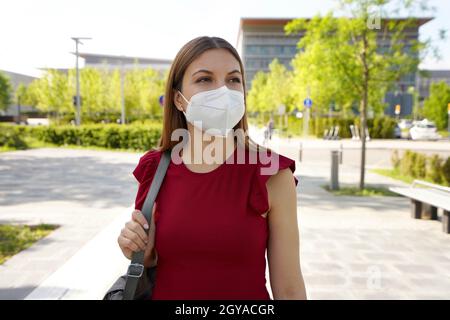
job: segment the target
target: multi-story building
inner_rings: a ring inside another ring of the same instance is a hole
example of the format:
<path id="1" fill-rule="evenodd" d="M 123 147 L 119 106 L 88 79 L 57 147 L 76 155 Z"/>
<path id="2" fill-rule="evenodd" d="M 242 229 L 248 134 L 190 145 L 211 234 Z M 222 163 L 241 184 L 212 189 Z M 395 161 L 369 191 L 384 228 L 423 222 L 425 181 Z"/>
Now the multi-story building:
<path id="1" fill-rule="evenodd" d="M 295 18 L 241 18 L 237 42 L 237 47 L 243 60 L 246 73 L 246 82 L 249 89 L 251 88 L 251 82 L 255 74 L 259 71 L 267 72 L 269 64 L 276 58 L 289 70 L 293 69 L 290 63 L 298 52 L 297 45 L 298 42 L 305 33 L 301 31 L 293 35 L 285 35 L 284 26 Z M 397 84 L 397 89 L 386 94 L 385 101 L 387 105 L 385 113 L 394 116 L 395 104 L 401 104 L 401 111 L 400 116 L 411 114 L 413 102 L 412 95 L 408 92 L 408 88 L 417 86 L 416 81 L 416 73 L 412 73 L 402 77 Z M 417 18 L 415 25 L 405 30 L 405 38 L 407 42 L 404 49 L 408 50 L 408 41 L 413 41 L 418 39 L 420 27 L 431 20 L 433 18 Z M 386 46 L 390 45 L 389 41 L 383 42 L 380 34 L 379 41 L 379 51 L 386 50 Z"/>
<path id="2" fill-rule="evenodd" d="M 84 58 L 85 67 L 101 68 L 105 68 L 114 69 L 124 67 L 122 68 L 128 69 L 136 67 L 139 68 L 148 68 L 150 67 L 156 70 L 166 70 L 170 68 L 172 60 L 165 59 L 161 59 L 138 57 L 121 56 L 113 55 L 98 54 L 88 53 L 79 53 L 79 57 Z"/>
<path id="3" fill-rule="evenodd" d="M 429 96 L 430 92 L 430 87 L 432 83 L 442 82 L 442 81 L 450 85 L 450 70 L 421 70 L 417 78 L 417 85 L 419 94 L 419 98 L 421 101 L 425 99 Z"/>

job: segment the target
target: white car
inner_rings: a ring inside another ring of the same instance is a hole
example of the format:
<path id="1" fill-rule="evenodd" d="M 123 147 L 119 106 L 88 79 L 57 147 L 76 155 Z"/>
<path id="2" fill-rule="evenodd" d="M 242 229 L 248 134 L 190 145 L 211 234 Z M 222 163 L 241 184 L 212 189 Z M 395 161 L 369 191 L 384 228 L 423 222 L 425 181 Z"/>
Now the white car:
<path id="1" fill-rule="evenodd" d="M 442 137 L 438 134 L 437 129 L 434 123 L 425 119 L 421 121 L 414 124 L 412 128 L 409 130 L 411 139 L 414 140 L 437 140 L 441 138 Z"/>
<path id="2" fill-rule="evenodd" d="M 413 121 L 409 119 L 401 119 L 398 124 L 399 128 L 402 129 L 410 129 L 413 125 Z"/>

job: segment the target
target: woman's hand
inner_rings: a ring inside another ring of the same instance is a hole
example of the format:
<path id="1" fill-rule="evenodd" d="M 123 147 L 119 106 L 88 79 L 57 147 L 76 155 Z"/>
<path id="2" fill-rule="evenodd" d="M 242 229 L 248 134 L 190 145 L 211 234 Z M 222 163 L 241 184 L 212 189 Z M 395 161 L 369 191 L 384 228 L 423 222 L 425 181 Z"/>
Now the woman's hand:
<path id="1" fill-rule="evenodd" d="M 140 210 L 134 210 L 132 213 L 132 219 L 126 223 L 118 238 L 118 243 L 125 257 L 131 260 L 133 252 L 144 251 L 144 267 L 150 267 L 155 266 L 157 261 L 157 256 L 155 248 L 154 250 L 155 228 L 154 219 L 155 207 L 154 205 L 152 215 L 150 230 L 147 235 L 148 226 L 146 218 Z"/>

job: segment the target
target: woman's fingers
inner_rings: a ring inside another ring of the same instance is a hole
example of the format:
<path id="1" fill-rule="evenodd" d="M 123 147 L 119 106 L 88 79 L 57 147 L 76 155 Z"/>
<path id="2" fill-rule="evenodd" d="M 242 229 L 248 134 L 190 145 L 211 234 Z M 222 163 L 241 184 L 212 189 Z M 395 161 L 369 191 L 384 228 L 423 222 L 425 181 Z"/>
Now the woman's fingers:
<path id="1" fill-rule="evenodd" d="M 132 221 L 128 221 L 125 226 L 125 229 L 128 229 L 137 234 L 143 242 L 147 243 L 148 241 L 148 236 L 146 232 L 141 225 L 137 222 L 130 220 Z"/>
<path id="2" fill-rule="evenodd" d="M 126 251 L 128 249 L 134 252 L 139 251 L 139 248 L 137 244 L 122 235 L 120 235 L 118 239 L 119 244 L 122 249 L 126 249 L 123 251 Z M 123 252 L 125 253 L 127 252 Z"/>
<path id="3" fill-rule="evenodd" d="M 147 245 L 146 244 L 140 237 L 140 236 L 131 230 L 126 228 L 125 227 L 122 231 L 122 235 L 133 242 L 138 246 L 140 250 L 146 250 Z"/>
<path id="4" fill-rule="evenodd" d="M 149 228 L 147 220 L 143 214 L 140 210 L 134 210 L 132 213 L 132 220 L 133 220 L 139 223 L 144 229 L 148 229 Z"/>

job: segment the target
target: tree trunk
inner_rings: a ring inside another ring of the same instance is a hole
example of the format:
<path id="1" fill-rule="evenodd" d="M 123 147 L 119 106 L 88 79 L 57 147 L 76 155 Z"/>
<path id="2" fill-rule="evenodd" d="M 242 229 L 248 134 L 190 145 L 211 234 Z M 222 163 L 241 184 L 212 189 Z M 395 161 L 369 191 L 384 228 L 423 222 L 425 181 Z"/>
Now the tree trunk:
<path id="1" fill-rule="evenodd" d="M 361 152 L 360 179 L 359 189 L 362 191 L 364 189 L 365 181 L 366 140 L 367 117 L 368 97 L 369 70 L 367 63 L 367 55 L 368 45 L 367 36 L 364 32 L 362 36 L 363 44 L 363 50 L 361 56 L 363 67 L 362 101 L 360 113 L 360 117 L 361 123 L 360 128 L 361 132 L 360 135 L 362 142 Z"/>
<path id="2" fill-rule="evenodd" d="M 360 182 L 359 186 L 360 190 L 364 190 L 365 180 L 365 168 L 366 146 L 366 134 L 367 122 L 366 118 L 367 106 L 367 89 L 365 86 L 363 94 L 363 98 L 361 108 L 360 118 L 361 122 L 360 129 L 360 135 L 362 144 L 361 149 L 360 178 Z"/>

